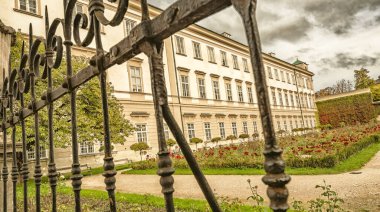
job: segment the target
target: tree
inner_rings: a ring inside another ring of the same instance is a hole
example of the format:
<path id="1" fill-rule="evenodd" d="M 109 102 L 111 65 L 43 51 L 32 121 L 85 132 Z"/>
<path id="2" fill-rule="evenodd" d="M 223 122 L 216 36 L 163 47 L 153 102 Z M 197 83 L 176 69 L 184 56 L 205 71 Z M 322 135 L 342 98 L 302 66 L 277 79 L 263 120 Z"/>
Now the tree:
<path id="1" fill-rule="evenodd" d="M 259 136 L 259 134 L 257 133 L 253 133 L 252 135 L 253 139 L 257 139 Z"/>
<path id="2" fill-rule="evenodd" d="M 166 143 L 169 147 L 169 151 L 171 152 L 171 148 L 177 143 L 174 139 L 168 139 L 166 142 Z"/>
<path id="3" fill-rule="evenodd" d="M 77 89 L 77 100 L 76 104 L 77 110 L 77 126 L 78 142 L 82 143 L 86 142 L 91 143 L 98 141 L 103 141 L 103 116 L 101 98 L 101 93 L 98 78 L 94 78 Z M 71 112 L 69 95 L 65 95 L 54 102 L 53 122 L 54 132 L 54 143 L 56 147 L 67 147 L 71 145 Z M 123 107 L 113 95 L 113 88 L 110 83 L 107 86 L 107 92 L 111 138 L 111 142 L 122 144 L 125 142 L 125 138 L 133 131 L 133 127 L 123 114 Z M 48 122 L 47 107 L 39 111 L 39 126 L 41 146 L 48 146 Z M 58 69 L 52 70 L 53 86 L 55 88 L 61 85 L 66 78 L 66 62 L 64 58 L 61 65 Z M 22 46 L 22 36 L 18 33 L 16 43 L 12 50 L 12 68 L 18 67 L 19 60 Z M 25 122 L 26 124 L 26 134 L 29 150 L 34 144 L 34 121 L 33 117 L 28 117 Z M 75 73 L 79 71 L 88 65 L 88 60 L 81 57 L 72 57 L 72 66 Z M 38 77 L 35 85 L 36 93 L 36 97 L 40 98 L 47 89 L 47 81 Z M 31 101 L 30 92 L 24 95 L 26 105 Z M 20 127 L 18 127 L 17 139 L 21 141 L 21 136 Z M 16 109 L 20 109 L 19 101 L 16 101 Z M 43 53 L 43 49 L 40 49 L 39 53 Z"/>
<path id="4" fill-rule="evenodd" d="M 135 143 L 130 146 L 130 149 L 136 152 L 139 151 L 141 162 L 142 160 L 142 156 L 146 150 L 148 150 L 150 148 L 148 144 L 144 142 L 138 142 L 140 143 Z"/>
<path id="5" fill-rule="evenodd" d="M 228 136 L 227 136 L 226 140 L 230 140 L 232 144 L 233 140 L 237 139 L 238 138 L 234 135 L 230 135 Z"/>
<path id="6" fill-rule="evenodd" d="M 333 87 L 334 93 L 335 94 L 337 94 L 349 92 L 353 90 L 353 85 L 352 81 L 344 79 L 340 79 L 342 80 L 337 81 Z"/>
<path id="7" fill-rule="evenodd" d="M 216 146 L 219 144 L 217 143 L 223 139 L 220 137 L 215 137 L 211 139 L 212 144 L 213 143 L 216 143 Z"/>
<path id="8" fill-rule="evenodd" d="M 375 84 L 375 80 L 368 75 L 369 73 L 368 69 L 362 68 L 359 70 L 354 70 L 355 84 L 355 89 L 362 89 L 367 88 Z"/>
<path id="9" fill-rule="evenodd" d="M 196 145 L 196 149 L 198 149 L 197 146 L 198 143 L 202 143 L 204 141 L 202 139 L 194 137 L 195 138 L 192 138 L 190 139 L 190 143 L 192 143 Z"/>
<path id="10" fill-rule="evenodd" d="M 249 138 L 249 134 L 241 134 L 240 133 L 239 138 L 244 140 L 248 138 Z"/>

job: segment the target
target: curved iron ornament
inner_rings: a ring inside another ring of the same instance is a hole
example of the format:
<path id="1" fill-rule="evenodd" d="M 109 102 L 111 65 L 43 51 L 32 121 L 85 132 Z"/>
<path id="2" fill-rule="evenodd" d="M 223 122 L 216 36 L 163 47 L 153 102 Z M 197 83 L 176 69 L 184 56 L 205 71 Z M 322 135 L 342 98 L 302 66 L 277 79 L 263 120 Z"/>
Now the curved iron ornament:
<path id="1" fill-rule="evenodd" d="M 1 101 L 1 112 L 4 149 L 3 156 L 4 162 L 2 174 L 4 191 L 4 212 L 7 208 L 6 196 L 8 173 L 6 161 L 7 143 L 6 129 L 12 128 L 12 138 L 13 161 L 11 175 L 14 189 L 17 182 L 17 168 L 15 163 L 16 133 L 16 125 L 20 122 L 22 137 L 22 149 L 23 155 L 22 174 L 24 182 L 23 198 L 24 204 L 24 211 L 28 211 L 27 181 L 29 172 L 27 159 L 25 119 L 30 116 L 34 115 L 35 145 L 35 158 L 36 210 L 40 212 L 40 191 L 41 177 L 39 123 L 39 110 L 46 106 L 48 110 L 48 138 L 49 152 L 48 175 L 52 196 L 52 211 L 57 211 L 56 201 L 57 171 L 55 162 L 53 132 L 53 121 L 54 101 L 66 94 L 70 94 L 72 155 L 72 184 L 75 196 L 75 211 L 81 211 L 80 191 L 83 177 L 81 173 L 78 148 L 76 98 L 76 89 L 94 77 L 99 76 L 102 99 L 104 135 L 104 181 L 108 192 L 110 211 L 116 211 L 115 189 L 116 177 L 116 172 L 112 154 L 107 97 L 107 69 L 117 64 L 121 64 L 138 54 L 143 53 L 147 55 L 149 59 L 153 99 L 158 136 L 159 157 L 157 174 L 161 177 L 160 182 L 165 199 L 167 211 L 174 211 L 173 195 L 174 171 L 165 140 L 163 128 L 163 120 L 165 120 L 178 143 L 205 197 L 213 211 L 221 211 L 214 195 L 194 156 L 178 124 L 171 113 L 168 103 L 163 63 L 163 41 L 178 31 L 233 4 L 235 8 L 242 17 L 247 35 L 254 75 L 260 113 L 264 131 L 265 143 L 265 169 L 267 174 L 263 179 L 264 183 L 268 185 L 268 195 L 271 201 L 271 208 L 275 211 L 286 211 L 288 207 L 287 203 L 288 191 L 285 186 L 290 180 L 289 176 L 284 173 L 285 166 L 281 156 L 282 152 L 277 145 L 272 123 L 272 119 L 261 51 L 261 47 L 255 15 L 257 0 L 178 0 L 158 16 L 151 20 L 149 16 L 147 0 L 141 0 L 142 16 L 142 22 L 134 28 L 129 35 L 111 48 L 108 52 L 104 50 L 101 37 L 101 26 L 114 27 L 120 25 L 123 21 L 129 5 L 129 0 L 119 0 L 115 14 L 110 20 L 104 15 L 105 7 L 103 0 L 89 0 L 89 17 L 84 13 L 78 13 L 73 17 L 77 0 L 64 0 L 64 19 L 56 18 L 50 24 L 48 11 L 45 7 L 45 38 L 34 37 L 31 24 L 29 35 L 29 52 L 25 53 L 25 47 L 23 43 L 19 68 L 12 70 L 9 66 L 8 77 L 4 77 Z M 86 47 L 95 42 L 96 54 L 90 61 L 90 65 L 75 74 L 71 64 L 73 40 L 77 46 Z M 66 80 L 59 88 L 53 88 L 53 70 L 60 67 L 64 56 L 66 60 Z M 38 79 L 47 79 L 47 89 L 39 101 L 36 95 L 35 84 Z M 25 108 L 24 95 L 30 93 L 31 101 Z M 14 103 L 17 99 L 21 107 L 20 111 L 14 111 Z M 63 29 L 63 37 L 57 35 L 58 27 Z M 86 35 L 81 39 L 82 29 L 87 29 Z M 107 0 L 112 4 L 117 0 Z M 40 47 L 44 49 L 43 53 L 39 52 Z M 14 194 L 12 200 L 17 201 Z"/>

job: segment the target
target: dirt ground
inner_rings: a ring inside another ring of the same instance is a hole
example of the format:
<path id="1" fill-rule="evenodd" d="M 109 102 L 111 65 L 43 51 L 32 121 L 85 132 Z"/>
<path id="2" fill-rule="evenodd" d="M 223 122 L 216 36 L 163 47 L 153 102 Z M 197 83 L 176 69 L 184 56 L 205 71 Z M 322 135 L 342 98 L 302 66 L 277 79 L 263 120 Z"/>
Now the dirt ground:
<path id="1" fill-rule="evenodd" d="M 337 191 L 340 197 L 345 200 L 345 209 L 353 211 L 380 211 L 380 152 L 378 152 L 372 160 L 361 169 L 359 174 L 348 173 L 332 175 L 323 175 L 311 176 L 306 175 L 292 176 L 292 180 L 288 186 L 290 196 L 288 201 L 299 200 L 306 202 L 311 199 L 317 198 L 321 192 L 315 188 L 315 185 L 323 183 L 323 180 L 332 185 L 333 190 Z M 251 184 L 259 186 L 258 190 L 261 195 L 266 197 L 266 187 L 261 180 L 262 176 L 252 175 L 253 176 L 227 175 L 206 176 L 211 186 L 219 196 L 227 196 L 231 198 L 238 198 L 244 201 L 250 194 L 250 190 L 246 179 L 251 179 Z M 118 172 L 116 185 L 119 192 L 144 194 L 161 195 L 161 189 L 158 176 L 150 175 L 122 175 Z M 180 175 L 175 177 L 175 197 L 203 199 L 203 195 L 196 182 L 193 176 Z M 104 177 L 100 175 L 83 178 L 82 189 L 104 189 Z"/>

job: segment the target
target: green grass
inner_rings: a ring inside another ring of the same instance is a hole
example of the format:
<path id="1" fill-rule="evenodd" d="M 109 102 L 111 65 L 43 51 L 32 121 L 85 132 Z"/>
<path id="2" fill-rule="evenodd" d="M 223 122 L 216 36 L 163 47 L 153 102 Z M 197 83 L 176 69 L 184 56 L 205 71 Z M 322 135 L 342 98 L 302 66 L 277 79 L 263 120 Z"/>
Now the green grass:
<path id="1" fill-rule="evenodd" d="M 365 165 L 380 149 L 380 143 L 376 143 L 367 147 L 353 155 L 346 160 L 340 163 L 336 166 L 332 168 L 286 168 L 286 173 L 293 175 L 314 175 L 331 174 L 335 174 L 347 172 L 352 171 L 359 169 Z M 220 168 L 216 169 L 201 169 L 205 175 L 261 175 L 265 174 L 264 169 L 246 168 L 242 169 L 234 168 Z M 122 172 L 122 174 L 149 175 L 155 175 L 157 170 L 155 169 L 149 169 L 145 170 L 131 170 Z M 176 169 L 175 175 L 191 175 L 192 173 L 190 169 Z"/>
<path id="2" fill-rule="evenodd" d="M 116 192 L 116 201 L 119 203 L 123 203 L 145 205 L 149 205 L 155 208 L 164 209 L 165 205 L 164 199 L 162 197 L 150 195 L 131 194 Z M 186 211 L 210 211 L 207 201 L 203 200 L 194 199 L 178 198 L 174 198 L 174 203 L 177 210 Z M 92 200 L 89 202 L 98 203 L 101 201 L 107 201 L 108 195 L 106 191 L 103 191 L 86 189 L 81 191 L 81 198 L 83 199 Z M 73 192 L 72 188 L 65 185 L 60 182 L 57 188 L 58 203 L 63 204 L 72 204 L 67 202 L 60 203 L 59 197 L 66 196 L 70 198 L 74 199 Z M 234 209 L 228 211 L 255 211 L 252 206 L 238 204 L 240 205 L 233 205 Z M 35 188 L 34 181 L 30 180 L 28 183 L 28 198 L 35 199 Z M 50 187 L 46 182 L 41 185 L 41 196 L 50 196 Z M 22 186 L 20 183 L 17 188 L 17 198 L 20 202 L 22 199 Z M 222 207 L 223 209 L 232 207 L 223 202 Z M 270 211 L 268 207 L 263 207 L 264 211 Z"/>

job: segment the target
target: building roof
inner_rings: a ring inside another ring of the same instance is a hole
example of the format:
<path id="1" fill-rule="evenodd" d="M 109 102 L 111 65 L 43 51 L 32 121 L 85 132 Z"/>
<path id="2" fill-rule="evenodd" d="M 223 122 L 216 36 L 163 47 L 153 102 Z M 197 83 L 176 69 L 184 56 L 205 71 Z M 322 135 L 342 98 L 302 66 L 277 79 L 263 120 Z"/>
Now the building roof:
<path id="1" fill-rule="evenodd" d="M 293 66 L 294 65 L 306 64 L 306 63 L 302 61 L 297 58 L 295 62 L 293 62 Z"/>

